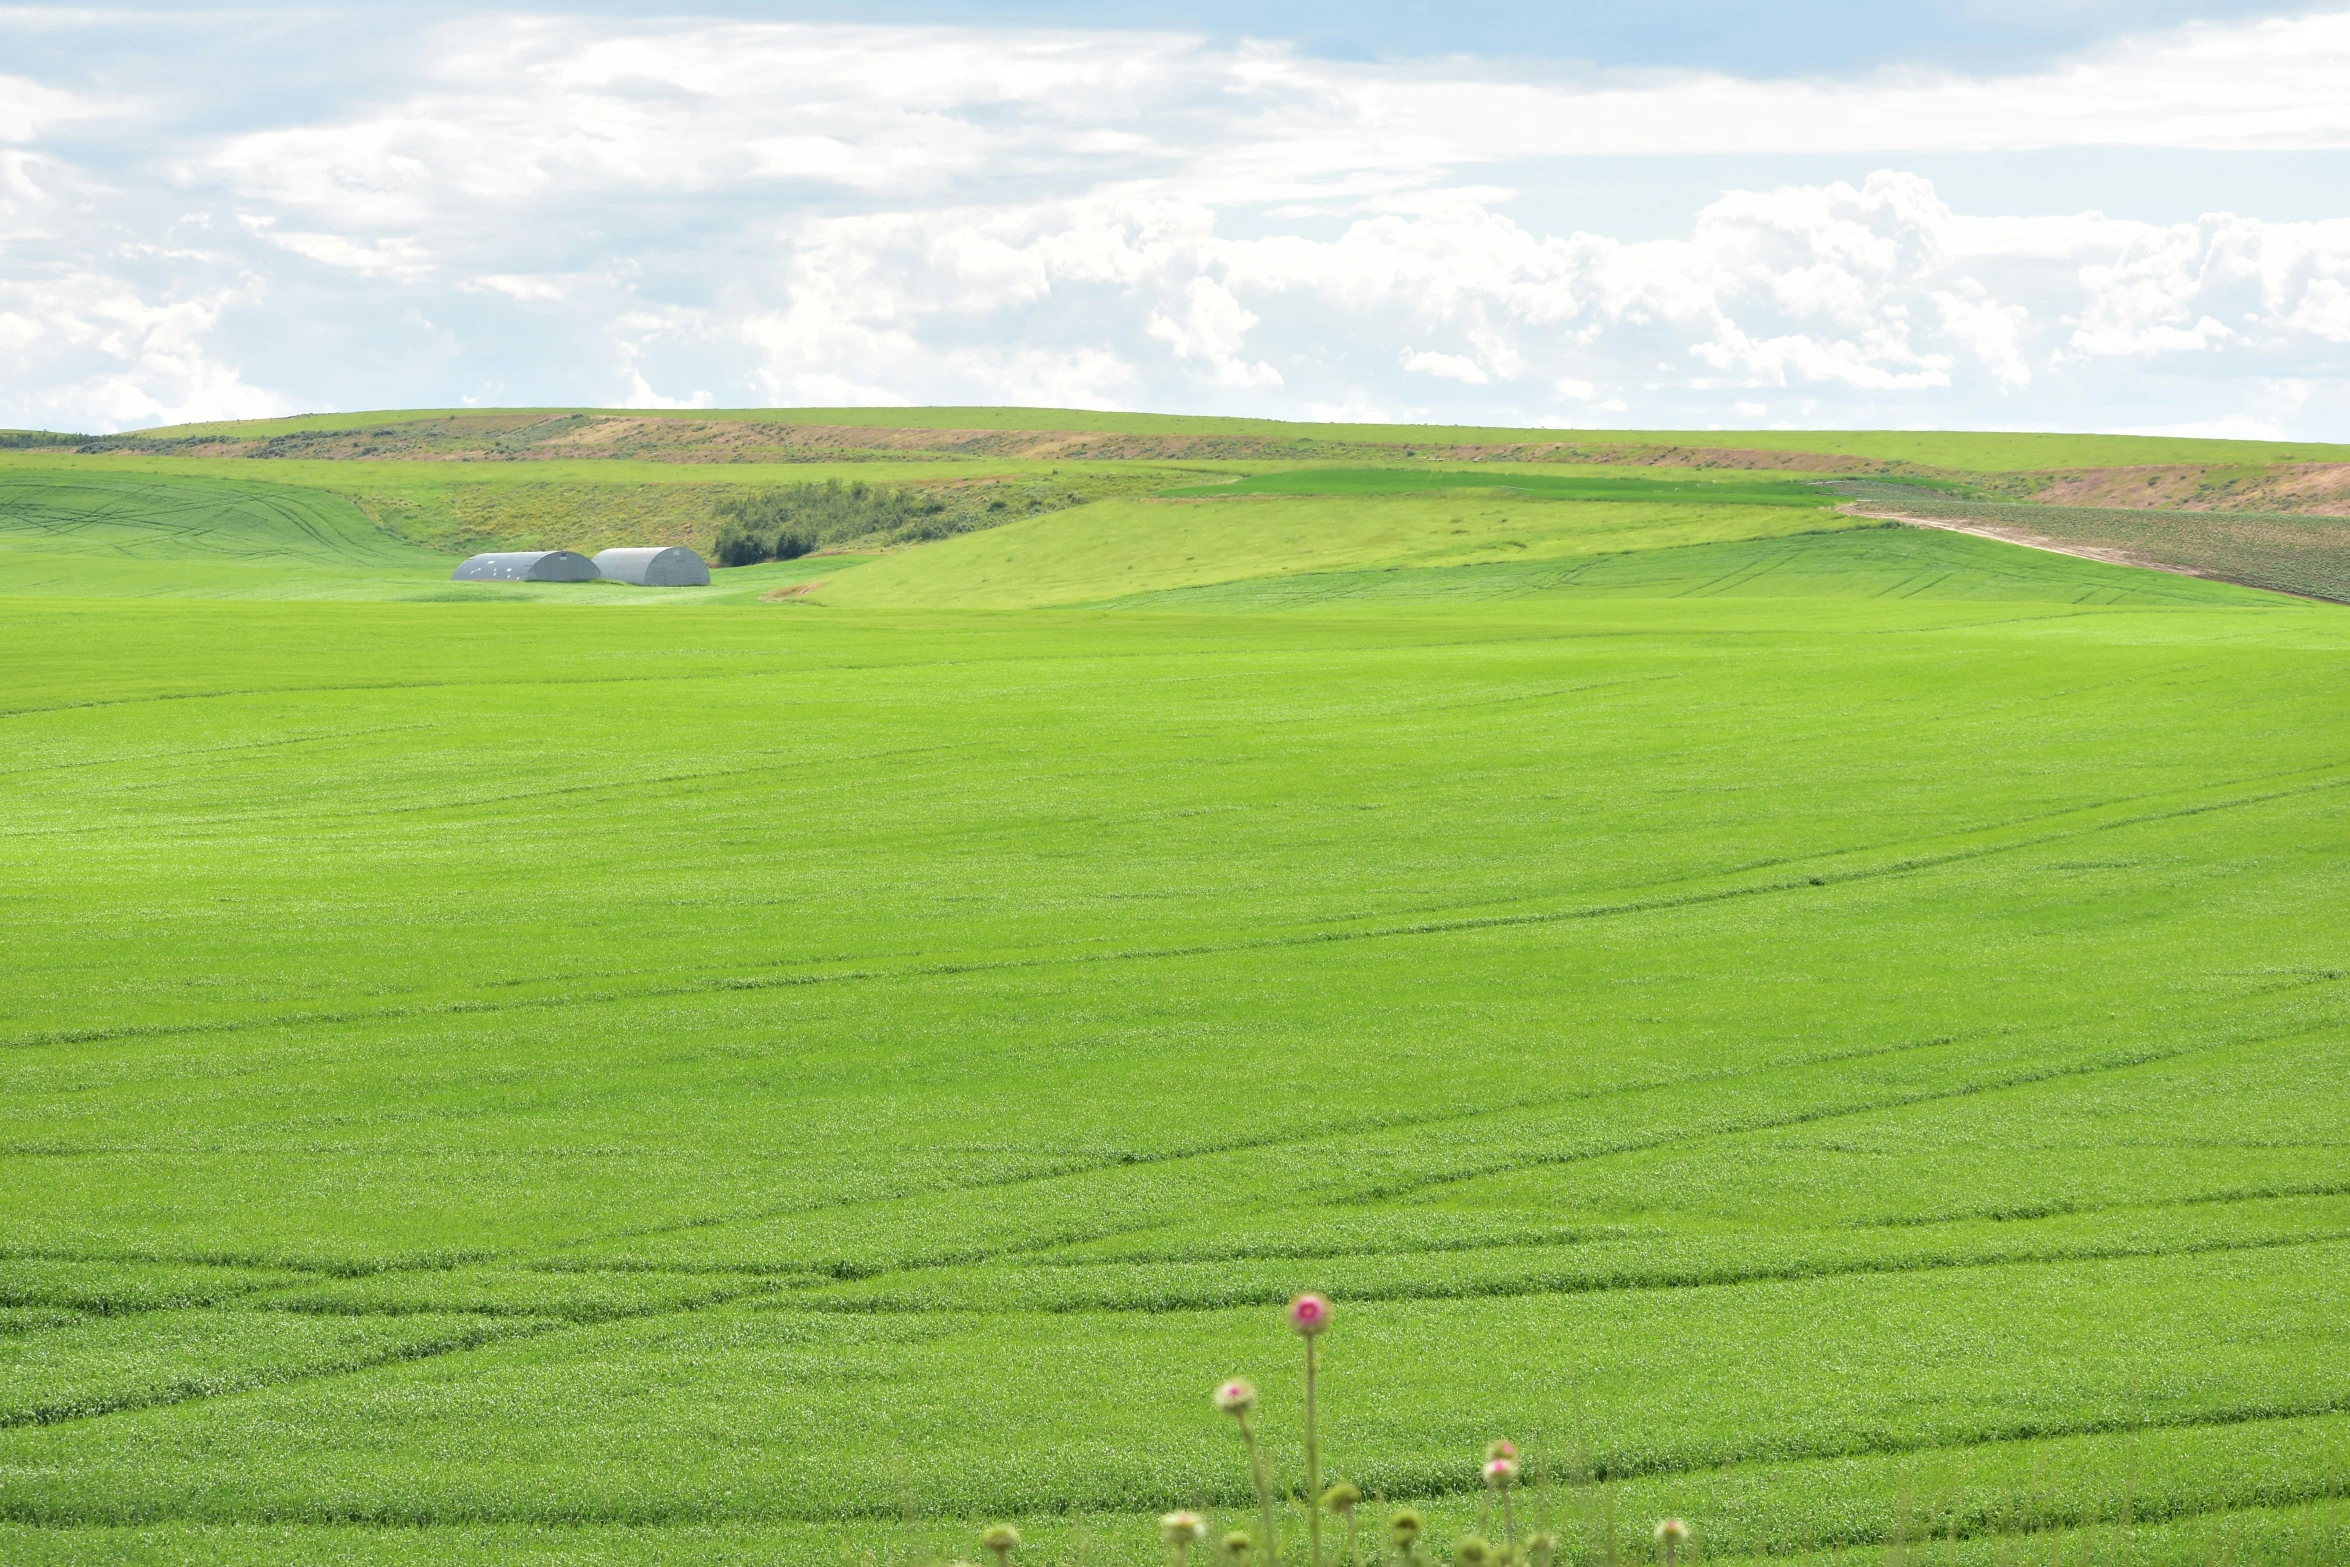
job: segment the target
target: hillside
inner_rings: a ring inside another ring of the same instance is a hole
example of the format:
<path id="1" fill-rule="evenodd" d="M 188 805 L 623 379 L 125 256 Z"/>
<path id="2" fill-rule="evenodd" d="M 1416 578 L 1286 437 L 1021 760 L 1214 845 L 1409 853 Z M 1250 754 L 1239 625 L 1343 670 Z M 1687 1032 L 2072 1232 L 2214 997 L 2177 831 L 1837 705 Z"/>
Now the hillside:
<path id="1" fill-rule="evenodd" d="M 0 452 L 0 473 L 136 472 L 158 481 L 266 470 L 265 484 L 322 490 L 390 534 L 448 555 L 490 548 L 600 548 L 613 542 L 686 544 L 711 553 L 727 516 L 744 501 L 814 483 L 885 485 L 947 519 L 921 536 L 830 537 L 825 547 L 867 556 L 1073 506 L 1118 502 L 1128 514 L 1150 497 L 1262 494 L 1285 474 L 1436 472 L 1445 488 L 1508 488 L 1536 500 L 1564 498 L 1559 483 L 1682 485 L 1746 476 L 1763 485 L 1831 487 L 1856 515 L 1961 527 L 2101 559 L 2167 566 L 2305 595 L 2339 598 L 2350 592 L 2350 537 L 2329 519 L 2350 515 L 2350 446 L 2113 436 L 1918 432 L 1575 432 L 1274 422 L 1039 409 L 686 410 L 453 410 L 366 413 L 174 428 Z M 953 569 L 944 561 L 869 571 L 835 586 L 843 601 L 871 602 L 871 591 Z M 1118 576 L 1087 569 L 1102 592 L 1126 592 Z M 1021 603 L 1048 591 L 1041 579 L 1020 590 Z M 1655 488 L 1647 499 L 1690 498 Z"/>

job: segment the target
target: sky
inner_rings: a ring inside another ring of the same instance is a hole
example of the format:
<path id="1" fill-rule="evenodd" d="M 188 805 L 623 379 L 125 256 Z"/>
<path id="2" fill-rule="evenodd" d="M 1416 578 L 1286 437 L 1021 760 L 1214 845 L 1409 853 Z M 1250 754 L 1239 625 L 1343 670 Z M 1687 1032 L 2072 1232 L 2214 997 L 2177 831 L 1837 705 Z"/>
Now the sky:
<path id="1" fill-rule="evenodd" d="M 1820 0 L 1426 5 L 1376 0 L 802 0 L 589 1 L 534 8 L 357 3 L 0 7 L 0 426 L 102 431 L 311 411 L 456 406 L 1047 405 L 1313 419 L 1671 429 L 1806 427 L 2085 429 L 2350 440 L 2350 3 L 2303 9 L 2228 0 Z"/>

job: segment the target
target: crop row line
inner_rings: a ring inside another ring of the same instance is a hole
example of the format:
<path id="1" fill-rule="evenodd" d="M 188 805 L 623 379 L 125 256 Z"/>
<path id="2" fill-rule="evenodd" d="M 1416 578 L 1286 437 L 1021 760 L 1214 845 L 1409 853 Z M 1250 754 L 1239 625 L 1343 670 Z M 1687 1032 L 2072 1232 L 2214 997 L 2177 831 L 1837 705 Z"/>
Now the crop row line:
<path id="1" fill-rule="evenodd" d="M 463 1331 L 331 1365 L 193 1379 L 92 1399 L 59 1400 L 0 1413 L 0 1429 L 56 1424 L 202 1400 L 266 1387 L 331 1379 L 560 1331 L 592 1329 L 617 1321 L 680 1317 L 768 1296 L 769 1308 L 832 1314 L 900 1313 L 962 1317 L 1017 1314 L 1020 1308 L 791 1298 L 791 1286 L 779 1281 L 687 1301 L 631 1306 L 603 1305 L 592 1315 L 453 1307 L 436 1309 L 477 1320 Z M 2337 1244 L 2350 1237 L 2347 1228 L 2312 1235 L 2246 1240 L 2213 1239 L 2170 1246 L 2117 1245 L 1995 1258 L 1852 1259 L 1801 1269 L 1760 1267 L 1741 1275 L 1635 1280 L 1468 1282 L 1412 1288 L 1371 1286 L 1351 1296 L 1366 1301 L 1515 1298 L 1691 1288 L 1725 1288 L 1757 1283 L 2036 1265 L 2072 1261 L 2095 1262 L 2282 1249 Z M 1228 1309 L 1283 1300 L 1292 1292 L 1287 1284 L 1240 1287 L 1215 1300 L 1048 1305 L 1036 1309 L 1048 1314 L 1156 1314 Z M 294 1303 L 260 1303 L 257 1309 L 306 1315 L 399 1316 L 425 1314 L 426 1308 L 369 1308 L 360 1303 Z M 2096 1434 L 2094 1425 L 2056 1430 L 2017 1430 L 2001 1440 L 2056 1434 Z M 2335 1402 L 2303 1413 L 2336 1413 L 2350 1408 L 2350 1392 Z M 1751 1454 L 1722 1459 L 1714 1468 L 1757 1459 Z M 1871 1449 L 1793 1455 L 1846 1456 Z M 1634 1468 L 1604 1477 L 1617 1479 L 1646 1471 Z"/>
<path id="2" fill-rule="evenodd" d="M 843 983 L 886 982 L 1067 966 L 1170 960 L 1305 948 L 1325 944 L 1459 934 L 1655 913 L 1893 877 L 2107 831 L 2264 804 L 2350 785 L 2350 774 L 2285 788 L 2116 817 L 2061 830 L 1933 853 L 1915 854 L 1871 865 L 1566 908 L 1271 934 L 1236 940 L 1004 958 L 868 966 L 808 973 L 703 978 L 679 983 L 500 1001 L 463 1000 L 408 1006 L 280 1014 L 273 1017 L 46 1031 L 0 1040 L 0 1049 L 251 1031 L 273 1027 L 328 1025 L 429 1016 L 602 1005 L 638 1000 Z M 2111 807 L 2099 803 L 2028 819 L 2037 822 Z"/>
<path id="3" fill-rule="evenodd" d="M 1346 1293 L 1349 1301 L 1404 1302 L 1495 1298 L 1508 1299 L 1653 1292 L 1874 1276 L 1894 1276 L 2083 1262 L 2122 1261 L 2328 1246 L 2350 1241 L 2350 1225 L 2289 1236 L 2202 1239 L 2175 1244 L 2122 1242 L 2036 1249 L 2001 1255 L 1823 1259 L 1634 1276 L 1544 1278 L 1352 1283 Z M 1298 1292 L 1295 1280 L 1252 1283 L 1200 1298 L 1052 1301 L 1030 1307 L 959 1302 L 949 1305 L 909 1298 L 898 1302 L 879 1295 L 846 1298 L 776 1299 L 775 1307 L 847 1314 L 1098 1315 L 1168 1315 L 1284 1303 Z"/>
<path id="4" fill-rule="evenodd" d="M 147 1524 L 186 1521 L 417 1527 L 502 1523 L 535 1525 L 770 1523 L 836 1523 L 904 1520 L 907 1503 L 897 1495 L 820 1507 L 794 1507 L 729 1499 L 718 1504 L 675 1498 L 639 1498 L 613 1505 L 552 1511 L 514 1505 L 462 1505 L 440 1513 L 403 1505 L 325 1501 L 289 1507 L 262 1505 L 228 1511 L 167 1509 L 118 1497 L 105 1513 L 64 1512 L 26 1497 L 0 1496 L 0 1521 L 50 1527 L 84 1524 Z M 2152 1418 L 2140 1412 L 2074 1421 L 2019 1422 L 1946 1437 L 1889 1438 L 1867 1443 L 1782 1444 L 1763 1450 L 1680 1457 L 1657 1453 L 1616 1467 L 1588 1457 L 1575 1487 L 1710 1474 L 1757 1464 L 1810 1464 L 1967 1454 L 2037 1442 L 2116 1438 L 2328 1420 L 2350 1412 L 2350 1394 L 2280 1405 L 2246 1404 Z M 1456 1465 L 1374 1465 L 1360 1472 L 1365 1491 L 1397 1501 L 1444 1501 L 1482 1492 L 1480 1478 L 1458 1474 Z M 1139 1513 L 1180 1506 L 1239 1507 L 1254 1499 L 1236 1484 L 1147 1493 L 1124 1497 L 1124 1506 Z M 2344 1476 L 2333 1475 L 2282 1485 L 2251 1483 L 2234 1505 L 2278 1505 L 2339 1495 Z M 2195 1517 L 2200 1511 L 2191 1501 L 2168 1509 L 2159 1495 L 2132 1498 L 2141 1518 Z M 2084 1516 L 2042 1499 L 2059 1528 Z"/>
<path id="5" fill-rule="evenodd" d="M 181 1405 L 262 1388 L 344 1376 L 389 1365 L 432 1359 L 516 1338 L 534 1336 L 569 1325 L 556 1319 L 486 1318 L 446 1337 L 393 1347 L 326 1366 L 312 1366 L 274 1371 L 268 1368 L 179 1379 L 153 1387 L 95 1396 L 47 1401 L 0 1412 L 0 1430 L 65 1424 L 147 1409 Z"/>
<path id="6" fill-rule="evenodd" d="M 1720 1086 L 1725 1082 L 1780 1073 L 1799 1073 L 1957 1043 L 1950 1037 L 1935 1037 L 1720 1072 L 1528 1097 L 1500 1104 L 1360 1118 L 1358 1123 L 1289 1135 L 1267 1134 L 1158 1153 L 1130 1152 L 1044 1173 L 1022 1172 L 976 1178 L 944 1186 L 685 1218 L 607 1233 L 595 1240 L 571 1243 L 565 1250 L 826 1211 L 841 1211 L 909 1198 L 1037 1185 L 1141 1165 L 1181 1163 L 1238 1152 L 1301 1147 L 1383 1130 L 1404 1130 L 1644 1093 Z M 2152 1065 L 2208 1051 L 2292 1038 L 2311 1029 L 2295 1028 L 2248 1038 L 2223 1036 L 2165 1049 L 2141 1050 L 2099 1060 L 2033 1068 L 1949 1088 L 1808 1108 L 1774 1116 L 1752 1116 L 1614 1140 L 1574 1150 L 1484 1161 L 1470 1169 L 1359 1190 L 1345 1205 L 1367 1206 L 1434 1186 L 1517 1170 L 1612 1157 L 1669 1146 L 1870 1114 L 2072 1077 Z M 525 1248 L 441 1253 L 423 1260 L 321 1261 L 223 1253 L 168 1255 L 145 1251 L 104 1255 L 0 1246 L 0 1257 L 87 1261 L 156 1262 L 293 1270 L 342 1277 L 452 1268 L 525 1255 Z M 1155 1217 L 1140 1222 L 1100 1227 L 992 1248 L 949 1251 L 911 1265 L 923 1269 L 978 1264 L 1165 1226 Z M 536 1265 L 548 1271 L 723 1272 L 763 1275 L 808 1275 L 826 1271 L 807 1261 L 694 1267 L 647 1262 L 623 1264 L 542 1254 Z"/>

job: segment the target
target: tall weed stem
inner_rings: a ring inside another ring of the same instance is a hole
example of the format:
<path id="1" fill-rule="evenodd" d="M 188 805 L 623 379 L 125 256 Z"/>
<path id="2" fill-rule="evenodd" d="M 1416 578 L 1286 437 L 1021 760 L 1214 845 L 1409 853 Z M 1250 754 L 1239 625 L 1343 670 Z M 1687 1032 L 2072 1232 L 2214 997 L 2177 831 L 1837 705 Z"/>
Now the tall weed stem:
<path id="1" fill-rule="evenodd" d="M 1305 1340 L 1304 1413 L 1307 1466 L 1308 1524 L 1311 1567 L 1323 1567 L 1321 1531 L 1322 1507 L 1321 1455 L 1317 1419 L 1317 1337 L 1309 1334 Z"/>
<path id="2" fill-rule="evenodd" d="M 1287 1311 L 1289 1323 L 1305 1340 L 1304 1395 L 1304 1424 L 1307 1465 L 1307 1498 L 1310 1567 L 1324 1567 L 1321 1524 L 1323 1491 L 1317 1402 L 1318 1338 L 1330 1323 L 1331 1308 L 1327 1300 L 1318 1294 L 1306 1293 L 1294 1298 Z"/>
<path id="3" fill-rule="evenodd" d="M 1258 1544 L 1259 1560 L 1266 1567 L 1279 1567 L 1280 1553 L 1278 1530 L 1278 1515 L 1271 1483 L 1264 1464 L 1260 1447 L 1250 1421 L 1244 1412 L 1239 1418 L 1239 1425 L 1248 1453 L 1252 1479 L 1260 1507 L 1261 1533 Z"/>

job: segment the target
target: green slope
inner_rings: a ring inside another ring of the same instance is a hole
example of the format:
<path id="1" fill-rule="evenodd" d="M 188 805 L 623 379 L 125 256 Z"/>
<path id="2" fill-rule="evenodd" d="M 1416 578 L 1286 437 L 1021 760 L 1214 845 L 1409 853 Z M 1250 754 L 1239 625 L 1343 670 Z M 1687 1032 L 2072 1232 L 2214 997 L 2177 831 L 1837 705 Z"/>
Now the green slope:
<path id="1" fill-rule="evenodd" d="M 1370 610 L 1519 599 L 1534 595 L 1637 599 L 1768 598 L 1828 602 L 1858 598 L 2068 603 L 2215 604 L 2260 602 L 2261 594 L 2230 584 L 2056 556 L 1968 536 L 1892 527 L 1858 533 L 1850 531 L 1628 551 L 1588 557 L 1300 573 L 1148 593 L 1106 602 L 1102 607 L 1145 610 L 1254 612 L 1300 608 Z"/>
<path id="2" fill-rule="evenodd" d="M 807 579 L 813 567 L 797 563 L 772 564 L 727 574 L 708 589 L 638 590 L 614 584 L 452 583 L 449 574 L 461 557 L 431 550 L 375 524 L 347 495 L 308 486 L 198 473 L 0 469 L 0 597 L 171 597 L 317 600 L 512 601 L 635 603 L 752 601 L 763 592 Z"/>
<path id="3" fill-rule="evenodd" d="M 1609 503 L 1592 504 L 1472 490 L 1441 495 L 1358 495 L 1107 502 L 963 536 L 832 575 L 816 599 L 828 604 L 1018 607 L 1089 602 L 1184 586 L 1378 564 L 1445 565 L 1497 560 L 1562 559 L 1691 543 L 1876 524 L 1837 516 L 1823 507 Z"/>
<path id="4" fill-rule="evenodd" d="M 379 529 L 347 500 L 310 490 L 234 476 L 159 476 L 29 470 L 0 472 L 0 548 L 16 553 L 146 560 L 211 560 L 244 566 L 411 567 L 431 563 L 430 554 Z"/>

